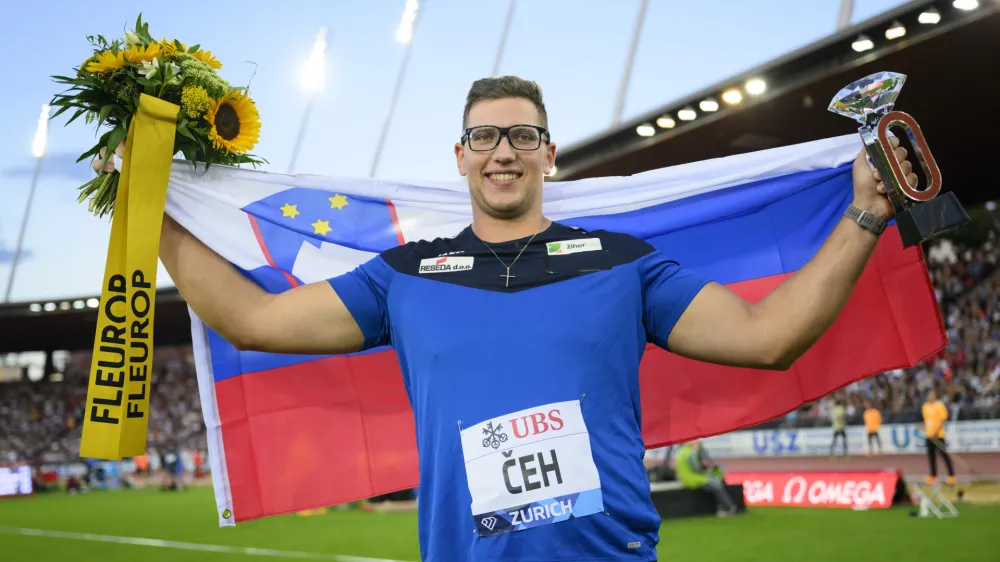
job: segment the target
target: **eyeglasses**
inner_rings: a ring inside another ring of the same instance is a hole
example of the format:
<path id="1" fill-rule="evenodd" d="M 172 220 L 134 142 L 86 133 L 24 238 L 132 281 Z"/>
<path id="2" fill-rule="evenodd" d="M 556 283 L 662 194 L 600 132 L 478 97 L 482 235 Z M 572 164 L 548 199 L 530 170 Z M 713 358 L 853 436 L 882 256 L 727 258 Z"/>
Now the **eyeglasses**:
<path id="1" fill-rule="evenodd" d="M 549 133 L 545 128 L 532 125 L 515 125 L 508 127 L 486 126 L 473 127 L 466 129 L 461 139 L 463 144 L 468 141 L 470 150 L 483 152 L 492 150 L 498 146 L 501 139 L 506 136 L 512 148 L 524 151 L 531 151 L 540 148 L 544 136 L 544 142 L 549 143 Z"/>

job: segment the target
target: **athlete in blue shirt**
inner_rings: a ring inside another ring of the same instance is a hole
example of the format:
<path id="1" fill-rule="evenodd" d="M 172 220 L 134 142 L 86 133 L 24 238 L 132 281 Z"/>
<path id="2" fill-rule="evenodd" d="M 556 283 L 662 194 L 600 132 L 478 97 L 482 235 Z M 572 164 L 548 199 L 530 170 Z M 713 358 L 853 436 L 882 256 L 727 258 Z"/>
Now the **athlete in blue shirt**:
<path id="1" fill-rule="evenodd" d="M 424 560 L 655 560 L 660 520 L 652 504 L 643 463 L 638 366 L 647 341 L 683 356 L 713 363 L 785 370 L 823 334 L 845 304 L 877 242 L 877 236 L 846 217 L 807 265 L 759 303 L 748 303 L 724 287 L 690 271 L 641 240 L 613 232 L 579 230 L 549 220 L 542 215 L 543 175 L 555 166 L 556 148 L 547 129 L 547 116 L 538 85 L 512 76 L 476 81 L 467 96 L 462 139 L 454 147 L 459 172 L 468 179 L 474 222 L 454 238 L 413 242 L 387 251 L 347 274 L 273 295 L 259 289 L 167 217 L 164 222 L 160 257 L 182 295 L 206 324 L 241 349 L 295 353 L 347 353 L 389 344 L 397 351 L 416 423 L 420 468 L 419 536 Z M 861 152 L 854 164 L 854 206 L 880 217 L 889 218 L 893 209 Z M 916 181 L 902 147 L 895 152 L 910 180 Z"/>

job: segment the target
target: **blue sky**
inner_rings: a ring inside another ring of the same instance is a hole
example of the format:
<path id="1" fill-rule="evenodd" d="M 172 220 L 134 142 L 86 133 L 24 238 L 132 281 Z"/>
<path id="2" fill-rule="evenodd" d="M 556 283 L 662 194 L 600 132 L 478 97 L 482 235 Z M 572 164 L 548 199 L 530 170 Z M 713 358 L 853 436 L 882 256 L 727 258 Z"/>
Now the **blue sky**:
<path id="1" fill-rule="evenodd" d="M 0 90 L 4 134 L 0 136 L 0 297 L 6 289 L 10 258 L 24 215 L 34 162 L 29 151 L 41 108 L 59 89 L 48 77 L 68 73 L 88 53 L 87 35 L 121 36 L 141 10 L 154 37 L 167 36 L 211 50 L 224 65 L 222 73 L 233 85 L 249 84 L 262 119 L 261 141 L 253 151 L 271 161 L 264 169 L 286 172 L 305 107 L 305 98 L 299 87 L 299 67 L 307 56 L 320 26 L 328 27 L 327 84 L 315 103 L 295 172 L 367 177 L 406 47 L 394 40 L 405 0 L 172 1 L 99 4 L 59 0 L 55 2 L 13 2 L 0 20 L 0 52 L 5 53 L 5 85 Z M 624 120 L 834 33 L 840 0 L 650 0 L 624 107 Z M 377 177 L 456 179 L 452 145 L 459 136 L 464 98 L 471 81 L 490 74 L 507 11 L 508 0 L 421 0 L 410 62 L 379 164 Z M 534 79 L 543 87 L 555 142 L 564 148 L 609 128 L 639 0 L 519 0 L 499 72 Z M 87 164 L 73 164 L 77 156 L 96 142 L 95 129 L 79 120 L 66 128 L 64 115 L 50 123 L 48 147 L 23 246 L 31 252 L 19 265 L 10 300 L 23 301 L 98 294 L 111 224 L 93 217 L 76 200 L 76 187 L 91 177 Z M 905 3 L 900 0 L 855 0 L 854 23 Z M 162 268 L 159 285 L 170 285 Z"/>

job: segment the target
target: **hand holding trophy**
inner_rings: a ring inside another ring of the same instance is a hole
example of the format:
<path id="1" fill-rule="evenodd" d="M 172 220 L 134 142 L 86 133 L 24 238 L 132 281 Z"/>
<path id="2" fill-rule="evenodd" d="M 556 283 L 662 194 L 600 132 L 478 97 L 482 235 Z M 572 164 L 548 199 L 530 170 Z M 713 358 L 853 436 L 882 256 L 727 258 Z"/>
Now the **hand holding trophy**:
<path id="1" fill-rule="evenodd" d="M 917 245 L 969 221 L 969 216 L 951 191 L 939 196 L 942 185 L 942 176 L 918 125 L 913 117 L 903 112 L 894 110 L 894 103 L 907 77 L 901 73 L 878 72 L 851 83 L 836 94 L 828 107 L 829 111 L 854 119 L 861 124 L 859 132 L 864 142 L 870 160 L 887 189 L 887 195 L 893 207 L 899 231 L 904 247 Z M 925 189 L 919 190 L 907 183 L 905 174 L 896 158 L 889 156 L 894 152 L 888 132 L 892 126 L 904 129 L 914 150 L 915 161 L 920 165 L 927 180 Z"/>

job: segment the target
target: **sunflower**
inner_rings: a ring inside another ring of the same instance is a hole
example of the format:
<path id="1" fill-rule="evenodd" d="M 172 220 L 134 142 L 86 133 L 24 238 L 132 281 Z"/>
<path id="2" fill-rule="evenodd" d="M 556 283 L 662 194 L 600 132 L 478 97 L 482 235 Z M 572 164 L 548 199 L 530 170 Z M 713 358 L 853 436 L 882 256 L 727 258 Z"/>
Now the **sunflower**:
<path id="1" fill-rule="evenodd" d="M 151 61 L 159 56 L 161 51 L 161 45 L 153 41 L 151 44 L 147 46 L 133 45 L 129 50 L 124 52 L 124 56 L 127 61 L 136 64 Z"/>
<path id="2" fill-rule="evenodd" d="M 199 50 L 190 54 L 194 57 L 200 61 L 204 62 L 214 69 L 221 69 L 223 64 L 215 58 L 211 51 Z"/>
<path id="3" fill-rule="evenodd" d="M 162 45 L 163 52 L 166 57 L 172 57 L 179 52 L 174 43 L 174 41 L 170 41 L 165 36 L 158 44 Z M 181 47 L 180 52 L 184 52 L 187 50 L 187 46 L 181 42 Z"/>
<path id="4" fill-rule="evenodd" d="M 116 53 L 109 51 L 105 51 L 97 55 L 97 60 L 91 60 L 86 66 L 84 70 L 91 73 L 101 73 L 119 69 L 125 66 L 124 52 L 120 51 Z"/>
<path id="5" fill-rule="evenodd" d="M 231 153 L 241 154 L 250 151 L 259 139 L 260 123 L 259 115 L 252 100 L 241 91 L 230 91 L 214 102 L 204 116 L 210 127 L 209 138 L 216 149 L 223 149 Z"/>

